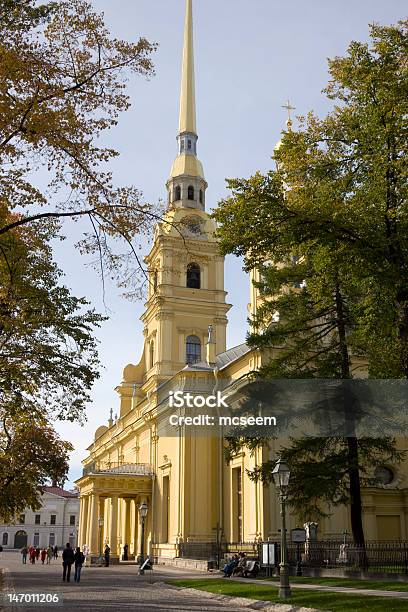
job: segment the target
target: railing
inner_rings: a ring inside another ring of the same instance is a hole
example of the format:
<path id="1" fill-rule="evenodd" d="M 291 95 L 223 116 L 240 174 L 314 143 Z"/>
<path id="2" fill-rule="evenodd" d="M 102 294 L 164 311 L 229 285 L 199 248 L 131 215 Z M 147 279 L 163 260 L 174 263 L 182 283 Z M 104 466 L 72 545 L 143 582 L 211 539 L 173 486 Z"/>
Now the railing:
<path id="1" fill-rule="evenodd" d="M 139 463 L 108 462 L 98 461 L 87 465 L 83 469 L 83 476 L 91 474 L 105 473 L 114 474 L 142 476 L 152 476 L 153 472 L 151 467 L 149 464 Z"/>
<path id="2" fill-rule="evenodd" d="M 329 540 L 331 541 L 311 542 L 300 544 L 299 551 L 303 568 L 342 569 L 350 571 L 362 571 L 376 573 L 397 573 L 408 574 L 408 542 L 400 540 L 396 541 L 368 541 L 365 547 L 356 546 L 352 543 L 345 543 L 341 540 Z M 243 551 L 249 557 L 261 557 L 260 543 L 254 542 L 223 542 L 218 544 L 214 542 L 186 542 L 179 544 L 180 557 L 195 559 L 203 559 L 216 561 L 223 559 L 224 555 L 230 555 Z M 291 567 L 296 567 L 297 562 L 298 548 L 296 544 L 288 543 L 288 561 Z M 280 542 L 277 542 L 277 566 L 280 560 Z"/>
<path id="3" fill-rule="evenodd" d="M 253 556 L 257 557 L 259 553 L 259 544 L 256 542 L 228 543 L 223 541 L 219 543 L 215 542 L 184 542 L 179 545 L 179 553 L 181 557 L 201 560 L 203 559 L 216 561 L 226 555 L 233 554 L 243 551 L 249 557 Z"/>
<path id="4" fill-rule="evenodd" d="M 364 547 L 338 541 L 313 542 L 300 545 L 300 551 L 302 566 L 310 568 L 343 569 L 351 571 L 365 571 L 375 573 L 401 573 L 408 574 L 408 542 L 400 540 L 396 541 L 368 541 Z M 288 543 L 288 561 L 291 566 L 295 566 L 297 559 L 297 544 Z"/>

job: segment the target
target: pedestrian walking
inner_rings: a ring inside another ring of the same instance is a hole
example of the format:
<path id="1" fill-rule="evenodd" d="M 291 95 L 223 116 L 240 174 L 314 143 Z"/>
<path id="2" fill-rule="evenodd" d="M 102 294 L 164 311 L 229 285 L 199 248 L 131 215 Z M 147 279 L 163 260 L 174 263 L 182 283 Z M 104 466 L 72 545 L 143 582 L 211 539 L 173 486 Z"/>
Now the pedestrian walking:
<path id="1" fill-rule="evenodd" d="M 58 547 L 59 546 L 55 545 L 53 551 L 54 555 L 54 559 L 57 559 L 58 557 Z"/>
<path id="2" fill-rule="evenodd" d="M 25 564 L 27 563 L 27 557 L 28 549 L 25 545 L 21 550 L 22 559 L 22 563 Z"/>
<path id="3" fill-rule="evenodd" d="M 50 545 L 47 549 L 47 564 L 50 564 L 50 562 L 53 556 L 53 549 Z"/>
<path id="4" fill-rule="evenodd" d="M 39 560 L 40 556 L 40 548 L 37 546 L 35 549 L 35 556 L 37 561 Z"/>
<path id="5" fill-rule="evenodd" d="M 30 550 L 30 562 L 33 564 L 35 564 L 36 558 L 36 549 L 33 547 L 31 547 Z"/>
<path id="6" fill-rule="evenodd" d="M 44 565 L 47 554 L 47 552 L 46 548 L 43 548 L 41 551 L 40 555 L 42 564 Z"/>
<path id="7" fill-rule="evenodd" d="M 62 554 L 63 563 L 62 561 L 63 569 L 63 581 L 71 582 L 70 581 L 71 567 L 74 561 L 74 553 L 69 543 L 67 543 L 65 548 Z"/>
<path id="8" fill-rule="evenodd" d="M 83 565 L 85 561 L 85 556 L 82 551 L 81 553 L 80 547 L 77 547 L 74 556 L 75 573 L 74 574 L 74 582 L 80 583 L 81 570 Z"/>
<path id="9" fill-rule="evenodd" d="M 108 544 L 107 543 L 104 550 L 105 566 L 105 567 L 109 567 L 110 555 L 110 548 Z"/>
<path id="10" fill-rule="evenodd" d="M 123 559 L 124 561 L 128 561 L 128 551 L 129 547 L 127 543 L 124 545 L 123 554 Z"/>
<path id="11" fill-rule="evenodd" d="M 0 559 L 2 559 L 3 547 L 4 546 L 0 545 Z"/>

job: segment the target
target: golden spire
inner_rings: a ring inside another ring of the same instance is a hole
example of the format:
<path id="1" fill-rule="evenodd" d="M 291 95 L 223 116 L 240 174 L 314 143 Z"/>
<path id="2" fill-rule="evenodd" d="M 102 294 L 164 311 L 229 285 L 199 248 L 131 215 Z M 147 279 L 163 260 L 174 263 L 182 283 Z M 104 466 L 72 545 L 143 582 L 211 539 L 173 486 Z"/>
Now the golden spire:
<path id="1" fill-rule="evenodd" d="M 193 30 L 192 7 L 192 0 L 186 0 L 186 10 L 184 32 L 184 40 L 180 103 L 179 128 L 179 134 L 186 132 L 196 134 L 196 119 L 195 96 L 194 54 L 193 47 Z"/>
<path id="2" fill-rule="evenodd" d="M 197 142 L 195 96 L 194 58 L 193 43 L 193 29 L 192 0 L 186 0 L 186 10 L 184 32 L 184 39 L 181 86 L 178 140 L 178 155 L 173 163 L 169 181 L 181 177 L 193 177 L 202 180 L 201 190 L 204 194 L 206 186 L 202 165 L 197 156 Z M 175 190 L 170 193 L 171 202 L 179 190 Z M 203 194 L 200 202 L 200 206 L 204 204 Z M 188 192 L 182 189 L 183 194 Z M 167 186 L 171 188 L 168 181 Z M 189 184 L 192 187 L 191 180 Z"/>

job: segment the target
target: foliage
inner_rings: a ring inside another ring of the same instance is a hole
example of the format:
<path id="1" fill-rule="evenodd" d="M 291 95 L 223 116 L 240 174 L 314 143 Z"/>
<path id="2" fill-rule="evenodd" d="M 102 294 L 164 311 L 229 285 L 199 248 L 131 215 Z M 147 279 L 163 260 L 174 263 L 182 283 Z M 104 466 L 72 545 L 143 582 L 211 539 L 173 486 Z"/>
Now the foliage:
<path id="1" fill-rule="evenodd" d="M 60 440 L 51 424 L 56 419 L 81 420 L 93 381 L 100 375 L 93 330 L 103 318 L 86 308 L 86 301 L 72 296 L 67 288 L 59 283 L 61 272 L 51 258 L 50 239 L 56 234 L 52 224 L 48 220 L 47 224 L 23 225 L 0 236 L 0 484 L 2 492 L 0 499 L 0 510 L 3 520 L 27 505 L 35 505 L 41 485 L 48 479 L 63 481 L 68 468 L 68 452 L 73 446 Z"/>
<path id="2" fill-rule="evenodd" d="M 89 397 L 89 391 L 98 374 L 98 361 L 93 330 L 103 319 L 93 311 L 85 311 L 86 301 L 72 296 L 67 288 L 58 283 L 61 272 L 52 260 L 49 240 L 52 230 L 39 226 L 34 230 L 29 226 L 22 226 L 3 235 L 0 241 L 0 409 L 9 414 L 17 413 L 35 415 L 47 414 L 71 420 L 79 418 Z"/>
<path id="3" fill-rule="evenodd" d="M 86 0 L 63 0 L 40 6 L 32 0 L 1 0 L 0 7 L 0 208 L 2 215 L 15 211 L 19 215 L 0 227 L 0 235 L 20 225 L 47 218 L 74 219 L 86 218 L 89 223 L 88 229 L 84 228 L 80 244 L 82 251 L 96 255 L 98 265 L 103 273 L 104 266 L 116 279 L 125 283 L 135 281 L 134 258 L 139 259 L 132 242 L 140 233 L 145 234 L 156 215 L 152 207 L 141 202 L 141 193 L 133 186 L 116 187 L 111 172 L 105 167 L 118 153 L 114 149 L 102 146 L 101 139 L 104 132 L 117 124 L 119 113 L 129 108 L 130 102 L 125 90 L 128 75 L 132 73 L 147 76 L 154 74 L 151 55 L 157 46 L 141 37 L 135 44 L 112 38 L 104 25 L 103 16 L 96 14 Z M 125 251 L 118 252 L 118 237 L 125 243 Z M 133 257 L 133 269 L 128 263 Z"/>
<path id="4" fill-rule="evenodd" d="M 408 260 L 406 191 L 407 45 L 407 23 L 400 23 L 393 27 L 371 26 L 372 45 L 352 42 L 345 58 L 336 58 L 328 63 L 332 79 L 325 93 L 338 103 L 327 117 L 319 119 L 312 113 L 301 119 L 299 131 L 288 130 L 275 152 L 277 168 L 264 176 L 259 173 L 247 180 L 230 180 L 231 197 L 222 202 L 214 216 L 220 224 L 221 251 L 244 256 L 246 269 L 258 269 L 261 304 L 253 320 L 248 343 L 254 347 L 273 350 L 273 358 L 260 370 L 260 375 L 278 378 L 350 378 L 361 375 L 361 368 L 365 363 L 372 378 L 408 377 Z M 350 437 L 334 439 L 315 438 L 295 441 L 281 452 L 290 461 L 293 477 L 290 492 L 290 504 L 305 516 L 322 513 L 322 506 L 349 502 L 354 539 L 364 543 L 361 516 L 361 487 L 368 466 L 383 460 L 397 461 L 402 459 L 393 439 L 358 439 Z M 251 476 L 269 479 L 273 464 L 265 464 Z"/>
<path id="5" fill-rule="evenodd" d="M 69 442 L 62 441 L 44 417 L 22 415 L 7 417 L 2 410 L 2 425 L 0 429 L 0 479 L 2 494 L 0 500 L 0 514 L 3 522 L 11 522 L 19 512 L 23 511 L 27 506 L 35 510 L 40 507 L 40 497 L 41 487 L 51 481 L 62 485 L 69 467 L 68 461 L 70 452 L 74 449 Z"/>

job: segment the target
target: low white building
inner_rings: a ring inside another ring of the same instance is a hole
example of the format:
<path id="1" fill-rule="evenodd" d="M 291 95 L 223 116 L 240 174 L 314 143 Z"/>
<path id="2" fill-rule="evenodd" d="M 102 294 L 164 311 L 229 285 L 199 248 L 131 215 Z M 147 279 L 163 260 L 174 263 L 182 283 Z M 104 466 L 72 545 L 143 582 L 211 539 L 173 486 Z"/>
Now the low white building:
<path id="1" fill-rule="evenodd" d="M 30 545 L 42 547 L 54 546 L 63 547 L 68 541 L 72 546 L 76 546 L 79 521 L 79 502 L 78 491 L 67 491 L 60 487 L 50 486 L 45 488 L 41 500 L 41 509 L 34 511 L 30 508 L 26 508 L 24 512 L 19 515 L 14 523 L 5 524 L 0 522 L 0 543 L 4 549 L 20 549 L 25 545 Z"/>

